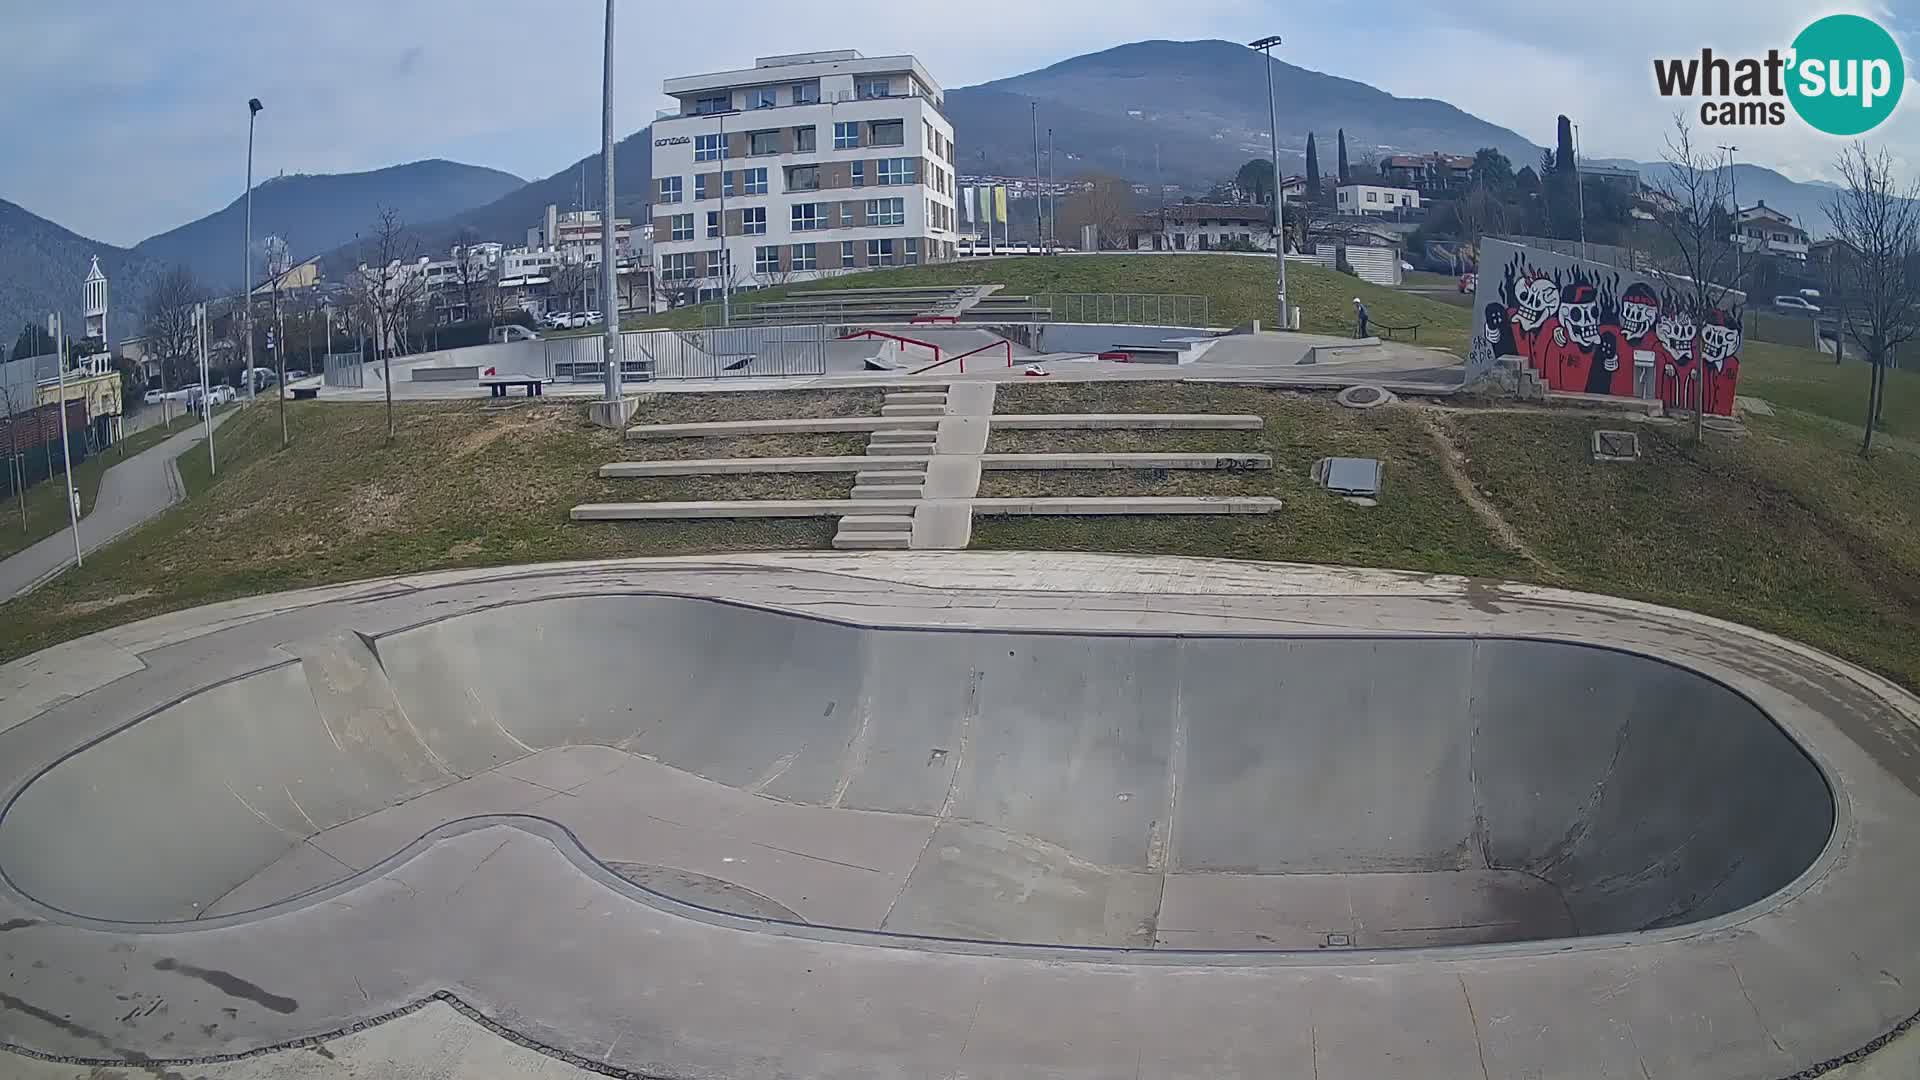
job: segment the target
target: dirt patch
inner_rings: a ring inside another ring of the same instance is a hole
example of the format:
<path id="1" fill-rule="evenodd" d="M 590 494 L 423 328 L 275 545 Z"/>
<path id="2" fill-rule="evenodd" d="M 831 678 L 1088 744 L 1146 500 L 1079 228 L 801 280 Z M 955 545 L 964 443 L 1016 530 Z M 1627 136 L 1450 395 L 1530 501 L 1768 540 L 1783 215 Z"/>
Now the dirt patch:
<path id="1" fill-rule="evenodd" d="M 1421 426 L 1435 444 L 1440 465 L 1461 498 L 1485 524 L 1500 544 L 1524 558 L 1549 577 L 1558 578 L 1563 576 L 1527 544 L 1489 499 L 1474 485 L 1465 468 L 1467 457 L 1454 442 L 1446 414 L 1437 410 L 1423 408 L 1418 411 Z"/>
<path id="2" fill-rule="evenodd" d="M 405 511 L 408 501 L 405 495 L 376 480 L 368 484 L 355 494 L 345 509 L 345 527 L 349 536 L 365 536 L 386 528 Z"/>
<path id="3" fill-rule="evenodd" d="M 76 617 L 87 615 L 144 599 L 154 595 L 153 589 L 144 589 L 136 592 L 118 594 L 106 597 L 82 601 L 76 601 L 65 605 L 59 610 L 62 617 Z"/>
<path id="4" fill-rule="evenodd" d="M 451 457 L 457 460 L 474 456 L 503 440 L 527 440 L 543 438 L 574 422 L 572 408 L 563 406 L 523 408 L 495 413 L 483 413 L 472 419 L 473 429 L 452 440 L 448 447 Z"/>

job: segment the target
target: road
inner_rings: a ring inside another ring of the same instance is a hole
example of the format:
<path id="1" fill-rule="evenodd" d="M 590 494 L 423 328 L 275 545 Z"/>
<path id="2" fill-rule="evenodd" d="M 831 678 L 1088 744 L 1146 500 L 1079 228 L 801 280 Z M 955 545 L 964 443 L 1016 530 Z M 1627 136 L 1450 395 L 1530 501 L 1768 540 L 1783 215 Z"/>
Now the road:
<path id="1" fill-rule="evenodd" d="M 109 468 L 103 476 L 94 508 L 79 522 L 83 554 L 93 551 L 176 503 L 185 494 L 173 459 L 205 438 L 205 424 L 196 422 L 163 442 Z M 73 560 L 73 542 L 70 530 L 64 528 L 32 546 L 0 562 L 0 600 L 10 600 L 69 567 Z M 218 428 L 229 414 L 218 414 L 213 425 Z"/>

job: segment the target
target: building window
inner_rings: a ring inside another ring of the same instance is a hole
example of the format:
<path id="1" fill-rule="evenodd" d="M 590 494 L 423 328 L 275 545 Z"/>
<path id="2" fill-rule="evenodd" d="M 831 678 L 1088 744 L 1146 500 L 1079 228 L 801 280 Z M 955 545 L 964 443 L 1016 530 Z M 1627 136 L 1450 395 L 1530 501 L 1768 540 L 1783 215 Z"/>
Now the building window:
<path id="1" fill-rule="evenodd" d="M 724 156 L 724 136 L 721 134 L 695 135 L 695 162 L 702 161 L 721 160 Z"/>
<path id="2" fill-rule="evenodd" d="M 842 227 L 850 227 L 854 225 L 856 216 L 854 203 L 840 203 L 840 223 Z"/>
<path id="3" fill-rule="evenodd" d="M 904 146 L 904 121 L 896 120 L 873 121 L 870 125 L 870 146 Z"/>
<path id="4" fill-rule="evenodd" d="M 675 241 L 689 241 L 694 239 L 694 214 L 688 213 L 671 216 L 671 231 L 670 240 Z"/>
<path id="5" fill-rule="evenodd" d="M 815 243 L 793 244 L 791 255 L 791 269 L 795 271 L 811 271 L 817 269 L 817 247 Z"/>
<path id="6" fill-rule="evenodd" d="M 786 168 L 784 190 L 790 192 L 816 191 L 820 189 L 818 167 L 813 165 L 791 166 Z"/>
<path id="7" fill-rule="evenodd" d="M 774 108 L 777 104 L 777 94 L 775 88 L 771 87 L 754 88 L 749 94 L 749 108 L 754 109 Z"/>
<path id="8" fill-rule="evenodd" d="M 1372 191 L 1366 191 L 1366 201 L 1372 203 L 1377 201 L 1377 193 Z"/>
<path id="9" fill-rule="evenodd" d="M 794 204 L 791 208 L 791 227 L 793 231 L 816 231 L 823 227 L 819 210 L 819 204 Z"/>
<path id="10" fill-rule="evenodd" d="M 864 79 L 856 82 L 856 96 L 860 99 L 884 98 L 891 95 L 890 80 L 883 78 L 876 79 Z"/>
<path id="11" fill-rule="evenodd" d="M 763 195 L 767 193 L 768 187 L 768 169 L 764 168 L 742 170 L 744 190 L 745 195 Z"/>
<path id="12" fill-rule="evenodd" d="M 752 131 L 749 136 L 749 154 L 755 156 L 762 156 L 780 153 L 779 134 L 777 130 Z"/>
<path id="13" fill-rule="evenodd" d="M 766 233 L 767 229 L 766 211 L 765 207 L 747 207 L 742 212 L 742 233 L 749 235 L 761 235 Z"/>
<path id="14" fill-rule="evenodd" d="M 865 163 L 862 159 L 851 162 L 851 180 L 852 186 L 857 187 L 865 186 Z"/>
<path id="15" fill-rule="evenodd" d="M 734 171 L 723 171 L 719 174 L 721 181 L 721 187 L 722 197 L 730 198 L 735 196 L 734 179 Z"/>
<path id="16" fill-rule="evenodd" d="M 868 200 L 866 208 L 869 225 L 886 226 L 904 226 L 904 199 L 900 198 Z"/>
<path id="17" fill-rule="evenodd" d="M 894 250 L 894 241 L 890 239 L 876 239 L 867 241 L 867 265 L 886 265 L 891 264 Z"/>
<path id="18" fill-rule="evenodd" d="M 683 193 L 683 178 L 678 176 L 659 178 L 659 197 L 661 202 L 667 204 L 678 203 L 682 201 Z"/>
<path id="19" fill-rule="evenodd" d="M 856 241 L 842 241 L 841 246 L 841 261 L 843 266 L 856 266 Z"/>
<path id="20" fill-rule="evenodd" d="M 920 239 L 911 237 L 904 240 L 904 263 L 908 265 L 917 265 L 920 260 Z"/>
<path id="21" fill-rule="evenodd" d="M 877 172 L 877 183 L 883 185 L 905 184 L 913 182 L 913 158 L 891 158 L 879 160 Z"/>
<path id="22" fill-rule="evenodd" d="M 706 215 L 706 238 L 716 238 L 721 236 L 721 215 L 719 211 L 708 211 Z"/>
<path id="23" fill-rule="evenodd" d="M 690 280 L 695 277 L 692 253 L 664 254 L 661 261 L 661 273 L 663 280 L 670 281 Z"/>
<path id="24" fill-rule="evenodd" d="M 814 104 L 819 102 L 819 88 L 818 83 L 801 83 L 792 85 L 791 90 L 792 101 L 794 105 Z"/>
<path id="25" fill-rule="evenodd" d="M 731 270 L 731 261 L 727 250 L 723 247 L 709 252 L 707 256 L 707 263 L 710 276 L 722 276 Z"/>
<path id="26" fill-rule="evenodd" d="M 693 112 L 697 114 L 707 114 L 731 111 L 731 103 L 729 95 L 719 95 L 697 98 Z"/>
<path id="27" fill-rule="evenodd" d="M 834 127 L 834 149 L 839 150 L 856 148 L 860 146 L 858 122 L 835 122 Z"/>
<path id="28" fill-rule="evenodd" d="M 816 136 L 817 128 L 811 125 L 794 128 L 795 152 L 800 153 L 814 153 L 817 147 Z"/>
<path id="29" fill-rule="evenodd" d="M 755 274 L 771 274 L 780 272 L 780 248 L 776 246 L 758 246 L 755 250 Z"/>

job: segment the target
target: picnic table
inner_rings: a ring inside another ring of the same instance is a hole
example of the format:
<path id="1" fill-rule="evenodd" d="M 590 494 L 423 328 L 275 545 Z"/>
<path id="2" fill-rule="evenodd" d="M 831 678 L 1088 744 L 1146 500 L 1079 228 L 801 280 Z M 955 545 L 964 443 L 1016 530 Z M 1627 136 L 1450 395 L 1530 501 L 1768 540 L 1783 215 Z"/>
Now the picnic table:
<path id="1" fill-rule="evenodd" d="M 489 388 L 492 397 L 503 398 L 508 396 L 509 389 L 516 386 L 524 389 L 527 397 L 542 396 L 545 379 L 541 376 L 524 374 L 497 374 L 479 377 L 480 384 Z"/>

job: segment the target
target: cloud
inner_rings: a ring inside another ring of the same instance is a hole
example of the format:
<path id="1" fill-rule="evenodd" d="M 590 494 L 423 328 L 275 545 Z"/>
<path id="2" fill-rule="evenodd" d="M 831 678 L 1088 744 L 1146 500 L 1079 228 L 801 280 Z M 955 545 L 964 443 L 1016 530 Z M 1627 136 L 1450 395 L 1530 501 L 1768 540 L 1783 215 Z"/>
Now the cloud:
<path id="1" fill-rule="evenodd" d="M 550 0 L 534 5 L 478 0 L 333 0 L 325 4 L 274 5 L 234 0 L 101 0 L 94 6 L 25 5 L 7 15 L 9 41 L 32 42 L 0 64 L 0 195 L 89 236 L 124 245 L 222 207 L 245 191 L 246 98 L 263 98 L 255 151 L 256 175 L 363 170 L 439 155 L 537 177 L 564 167 L 599 144 L 602 3 L 597 0 Z M 1703 44 L 1751 51 L 1786 42 L 1808 18 L 1801 0 L 1731 0 L 1691 5 L 1649 0 L 1578 6 L 1499 0 L 1466 6 L 1375 0 L 1367 34 L 1353 33 L 1350 8 L 1298 11 L 1271 0 L 1190 0 L 1171 9 L 1163 0 L 978 0 L 944 14 L 937 34 L 893 0 L 841 0 L 829 20 L 805 5 L 751 0 L 717 34 L 711 17 L 674 17 L 656 4 L 619 0 L 616 41 L 616 110 L 623 135 L 653 119 L 665 77 L 748 66 L 757 55 L 854 46 L 870 54 L 914 52 L 947 88 L 992 79 L 1141 38 L 1286 36 L 1283 59 L 1409 96 L 1439 98 L 1546 143 L 1559 111 L 1579 119 L 1588 155 L 1654 158 L 1670 107 L 1653 93 L 1650 57 L 1696 51 Z M 1796 125 L 1791 131 L 1742 133 L 1745 157 L 1802 177 L 1824 175 L 1837 145 Z M 1897 119 L 1873 137 L 1913 165 L 1920 156 L 1920 92 L 1910 88 Z M 1911 53 L 1920 24 L 1903 14 L 1893 24 Z"/>

